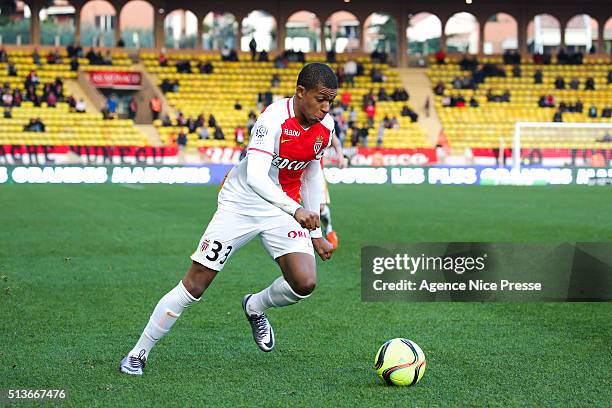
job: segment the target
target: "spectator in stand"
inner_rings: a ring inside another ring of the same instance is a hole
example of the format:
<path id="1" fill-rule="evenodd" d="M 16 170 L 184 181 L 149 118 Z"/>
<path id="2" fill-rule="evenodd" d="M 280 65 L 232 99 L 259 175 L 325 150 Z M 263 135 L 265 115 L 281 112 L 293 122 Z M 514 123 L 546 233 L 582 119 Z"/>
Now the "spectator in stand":
<path id="1" fill-rule="evenodd" d="M 168 65 L 168 59 L 162 51 L 159 56 L 159 65 L 162 67 L 167 67 Z"/>
<path id="2" fill-rule="evenodd" d="M 569 85 L 570 89 L 574 90 L 578 90 L 579 88 L 579 80 L 575 77 L 570 81 Z"/>
<path id="3" fill-rule="evenodd" d="M 245 130 L 243 126 L 240 125 L 236 127 L 234 134 L 236 143 L 238 146 L 242 146 L 244 144 L 245 136 Z"/>
<path id="4" fill-rule="evenodd" d="M 235 110 L 242 110 L 242 106 L 239 101 L 240 100 L 236 100 L 234 107 Z"/>
<path id="5" fill-rule="evenodd" d="M 5 94 L 4 92 L 2 95 L 2 103 L 4 107 L 11 107 L 13 104 L 13 96 L 10 92 L 10 90 L 7 90 Z"/>
<path id="6" fill-rule="evenodd" d="M 384 87 L 380 87 L 382 88 L 379 88 L 378 96 L 378 100 L 381 101 L 389 101 L 390 98 L 389 97 Z"/>
<path id="7" fill-rule="evenodd" d="M 225 137 L 221 127 L 219 126 L 215 126 L 214 137 L 215 140 L 225 140 Z"/>
<path id="8" fill-rule="evenodd" d="M 510 92 L 507 88 L 501 96 L 501 102 L 510 102 Z"/>
<path id="9" fill-rule="evenodd" d="M 612 108 L 609 107 L 605 107 L 602 111 L 601 117 L 604 118 L 611 118 L 612 116 Z"/>
<path id="10" fill-rule="evenodd" d="M 553 118 L 553 122 L 563 122 L 562 113 L 560 110 L 558 110 L 554 113 Z"/>
<path id="11" fill-rule="evenodd" d="M 261 62 L 269 62 L 269 56 L 267 51 L 266 50 L 262 50 L 259 54 L 258 61 Z"/>
<path id="12" fill-rule="evenodd" d="M 81 98 L 75 105 L 75 111 L 78 113 L 85 113 L 86 111 L 86 105 L 85 101 Z"/>
<path id="13" fill-rule="evenodd" d="M 124 38 L 120 38 L 117 42 L 117 47 L 119 48 L 123 48 L 125 47 L 125 43 L 123 39 Z"/>
<path id="14" fill-rule="evenodd" d="M 7 67 L 7 72 L 8 76 L 17 76 L 18 74 L 17 70 L 13 62 L 8 62 Z"/>
<path id="15" fill-rule="evenodd" d="M 256 41 L 254 37 L 252 37 L 249 43 L 249 49 L 251 54 L 252 60 L 253 61 L 255 61 L 257 53 L 257 45 Z"/>
<path id="16" fill-rule="evenodd" d="M 114 94 L 110 94 L 112 95 L 107 99 L 107 109 L 109 114 L 113 116 L 117 113 L 118 102 Z"/>
<path id="17" fill-rule="evenodd" d="M 20 89 L 17 88 L 13 90 L 13 106 L 16 107 L 20 107 L 23 99 Z"/>
<path id="18" fill-rule="evenodd" d="M 336 54 L 334 50 L 329 50 L 327 51 L 326 52 L 326 62 L 329 63 L 336 63 Z"/>
<path id="19" fill-rule="evenodd" d="M 598 112 L 596 107 L 592 105 L 589 109 L 588 112 L 589 119 L 590 118 L 597 118 L 597 116 Z"/>
<path id="20" fill-rule="evenodd" d="M 557 77 L 554 82 L 555 88 L 555 89 L 560 90 L 566 89 L 565 88 L 565 83 L 564 79 L 560 76 L 557 76 Z"/>
<path id="21" fill-rule="evenodd" d="M 49 92 L 46 99 L 47 105 L 47 107 L 54 108 L 56 107 L 57 103 L 57 98 L 54 92 Z"/>
<path id="22" fill-rule="evenodd" d="M 585 82 L 585 90 L 595 90 L 595 82 L 593 78 L 594 77 L 588 77 Z"/>
<path id="23" fill-rule="evenodd" d="M 79 69 L 79 62 L 77 57 L 75 56 L 74 55 L 71 59 L 70 64 L 70 70 L 74 72 L 77 72 Z"/>
<path id="24" fill-rule="evenodd" d="M 264 94 L 264 106 L 266 107 L 270 105 L 273 101 L 273 95 L 271 91 L 271 90 L 268 89 Z"/>
<path id="25" fill-rule="evenodd" d="M 162 110 L 162 104 L 160 99 L 156 96 L 154 96 L 150 101 L 150 103 L 149 103 L 153 120 L 158 120 Z"/>
<path id="26" fill-rule="evenodd" d="M 390 119 L 389 124 L 390 128 L 395 129 L 399 129 L 400 127 L 399 121 L 398 120 L 396 116 L 394 116 Z"/>
<path id="27" fill-rule="evenodd" d="M 7 63 L 8 61 L 8 55 L 3 45 L 0 49 L 0 63 Z"/>
<path id="28" fill-rule="evenodd" d="M 172 126 L 172 122 L 169 116 L 169 115 L 166 114 L 162 119 L 162 121 L 161 125 L 164 127 L 170 127 Z"/>
<path id="29" fill-rule="evenodd" d="M 183 113 L 183 112 L 179 110 L 177 113 L 176 118 L 177 127 L 178 126 L 186 126 L 187 124 L 187 119 Z"/>
<path id="30" fill-rule="evenodd" d="M 607 76 L 607 82 L 608 84 L 612 83 L 612 70 L 609 70 Z"/>
<path id="31" fill-rule="evenodd" d="M 433 89 L 434 93 L 439 96 L 443 95 L 445 90 L 445 89 L 444 85 L 442 81 L 439 81 L 435 86 Z"/>
<path id="32" fill-rule="evenodd" d="M 361 142 L 363 147 L 368 147 L 369 125 L 368 127 L 366 123 L 364 123 L 362 127 L 359 130 L 359 138 Z"/>
<path id="33" fill-rule="evenodd" d="M 207 126 L 202 126 L 200 127 L 199 128 L 199 134 L 198 132 L 199 138 L 200 140 L 204 140 L 209 139 L 210 135 L 209 130 Z"/>
<path id="34" fill-rule="evenodd" d="M 541 70 L 539 69 L 537 69 L 534 74 L 534 84 L 542 84 L 543 82 L 543 74 Z"/>
<path id="35" fill-rule="evenodd" d="M 128 107 L 128 115 L 129 119 L 134 120 L 137 114 L 138 108 L 138 106 L 136 101 L 134 97 L 133 96 L 130 100 Z"/>
<path id="36" fill-rule="evenodd" d="M 4 111 L 4 118 L 7 119 L 11 119 L 12 117 L 12 115 L 11 108 L 6 108 Z"/>
<path id="37" fill-rule="evenodd" d="M 368 127 L 372 127 L 374 123 L 374 119 L 376 111 L 375 107 L 372 103 L 368 103 L 370 104 L 367 104 L 364 110 L 368 119 Z"/>
<path id="38" fill-rule="evenodd" d="M 377 147 L 381 147 L 383 143 L 384 132 L 385 130 L 387 119 L 385 116 L 385 120 L 380 121 L 377 137 L 376 144 Z"/>
<path id="39" fill-rule="evenodd" d="M 32 57 L 32 62 L 36 65 L 40 66 L 41 65 L 41 61 L 40 56 L 36 48 L 33 50 Z"/>
<path id="40" fill-rule="evenodd" d="M 280 86 L 281 81 L 280 80 L 280 76 L 277 74 L 273 74 L 271 81 L 271 88 L 279 88 Z"/>
<path id="41" fill-rule="evenodd" d="M 352 94 L 347 90 L 345 90 L 341 95 L 341 104 L 344 110 L 347 110 L 350 104 L 351 98 L 352 98 Z"/>
<path id="42" fill-rule="evenodd" d="M 164 80 L 163 78 L 161 85 L 160 83 L 160 88 L 163 93 L 166 93 L 171 91 L 171 87 L 172 87 L 169 80 L 166 77 Z"/>
<path id="43" fill-rule="evenodd" d="M 344 65 L 344 68 L 345 82 L 347 86 L 354 86 L 354 78 L 357 74 L 357 65 L 355 61 L 351 58 L 349 58 Z"/>
<path id="44" fill-rule="evenodd" d="M 208 127 L 213 128 L 217 127 L 217 122 L 215 117 L 212 113 L 209 115 L 208 122 Z"/>
<path id="45" fill-rule="evenodd" d="M 188 142 L 188 136 L 186 131 L 185 128 L 181 128 L 178 135 L 176 140 L 177 146 L 179 150 L 179 162 L 184 164 L 185 160 L 185 152 Z"/>
<path id="46" fill-rule="evenodd" d="M 372 68 L 371 71 L 371 79 L 373 83 L 380 83 L 384 82 L 384 77 L 382 71 L 378 68 Z"/>
<path id="47" fill-rule="evenodd" d="M 583 113 L 583 109 L 584 107 L 583 103 L 579 98 L 574 106 L 574 111 L 579 113 Z"/>
<path id="48" fill-rule="evenodd" d="M 470 99 L 469 103 L 470 107 L 476 108 L 479 107 L 479 104 L 477 100 L 473 95 Z"/>
<path id="49" fill-rule="evenodd" d="M 446 55 L 445 51 L 441 48 L 435 55 L 436 63 L 439 64 L 445 64 L 445 61 Z"/>
<path id="50" fill-rule="evenodd" d="M 522 73 L 520 65 L 514 65 L 512 69 L 512 73 L 513 77 L 518 78 L 520 78 L 522 75 Z"/>
<path id="51" fill-rule="evenodd" d="M 348 119 L 347 123 L 348 127 L 352 129 L 355 125 L 357 120 L 357 111 L 355 111 L 354 107 L 351 107 L 348 115 Z"/>
<path id="52" fill-rule="evenodd" d="M 428 119 L 430 115 L 431 101 L 429 96 L 430 95 L 426 96 L 423 107 L 426 117 L 428 117 Z"/>

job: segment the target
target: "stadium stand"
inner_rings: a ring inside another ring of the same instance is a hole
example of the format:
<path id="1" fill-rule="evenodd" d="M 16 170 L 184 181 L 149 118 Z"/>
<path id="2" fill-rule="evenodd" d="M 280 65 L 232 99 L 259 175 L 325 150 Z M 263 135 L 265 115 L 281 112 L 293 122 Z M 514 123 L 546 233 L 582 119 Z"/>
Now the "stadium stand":
<path id="1" fill-rule="evenodd" d="M 64 81 L 76 78 L 77 72 L 72 70 L 66 50 L 57 51 L 15 50 L 8 52 L 8 61 L 0 64 L 0 83 L 13 94 L 18 89 L 22 97 L 22 102 L 18 104 L 1 102 L 6 113 L 7 108 L 11 112 L 0 119 L 0 144 L 89 145 L 107 146 L 114 145 L 144 146 L 148 144 L 147 137 L 138 131 L 131 120 L 116 119 L 112 120 L 104 120 L 101 114 L 97 112 L 78 113 L 66 103 L 71 94 L 64 86 L 60 95 L 55 95 L 58 103 L 53 108 L 42 99 L 39 106 L 27 97 L 26 80 L 32 71 L 37 77 L 36 96 L 43 98 L 45 83 L 55 84 L 57 80 Z M 124 52 L 112 52 L 112 67 L 128 67 L 133 63 Z M 81 70 L 93 69 L 97 70 L 108 69 L 108 65 L 91 65 L 89 58 L 83 57 L 77 59 Z M 40 118 L 45 127 L 44 132 L 25 131 L 30 119 Z M 50 64 L 48 57 L 50 53 L 56 53 L 60 57 Z M 16 69 L 17 75 L 9 75 L 8 70 L 9 62 Z M 39 56 L 39 65 L 34 62 L 34 54 Z"/>
<path id="2" fill-rule="evenodd" d="M 286 68 L 276 68 L 274 62 L 263 62 L 251 61 L 250 56 L 238 62 L 221 61 L 221 56 L 195 56 L 188 54 L 176 54 L 162 58 L 165 66 L 160 66 L 160 53 L 142 53 L 140 57 L 149 73 L 157 76 L 158 85 L 178 83 L 178 90 L 174 92 L 170 90 L 165 93 L 167 100 L 176 111 L 171 119 L 172 126 L 162 126 L 162 120 L 156 121 L 161 138 L 166 143 L 171 143 L 181 129 L 177 124 L 176 115 L 179 111 L 187 118 L 196 118 L 203 113 L 207 121 L 211 112 L 225 133 L 225 140 L 214 140 L 214 127 L 209 128 L 210 139 L 200 140 L 196 137 L 190 138 L 189 144 L 200 147 L 219 146 L 235 146 L 234 131 L 238 126 L 247 127 L 248 115 L 250 111 L 259 112 L 265 104 L 257 105 L 258 95 L 270 91 L 276 98 L 292 95 L 295 89 L 295 81 L 302 65 L 298 62 L 289 62 Z M 401 116 L 403 105 L 410 106 L 406 101 L 377 101 L 373 125 L 369 131 L 367 145 L 376 147 L 380 122 L 386 117 L 390 120 L 395 117 L 397 121 L 397 127 L 385 129 L 381 147 L 430 147 L 426 141 L 423 130 L 407 116 Z M 372 64 L 368 58 L 356 58 L 356 62 L 363 64 L 364 74 L 356 77 L 354 87 L 340 87 L 337 102 L 340 106 L 342 92 L 348 90 L 351 94 L 349 109 L 353 107 L 357 113 L 356 123 L 362 128 L 368 121 L 362 105 L 363 97 L 372 90 L 376 100 L 381 86 L 390 94 L 401 85 L 398 72 L 385 64 Z M 385 80 L 381 83 L 373 83 L 370 73 L 373 68 L 379 69 Z M 213 73 L 200 73 L 200 65 L 209 62 L 213 68 Z M 342 115 L 343 122 L 349 122 L 349 110 L 335 111 Z M 329 64 L 336 70 L 344 64 L 344 58 L 336 63 Z M 279 83 L 277 88 L 272 88 L 272 79 L 275 74 Z M 308 62 L 320 61 L 324 62 L 324 58 L 308 58 Z M 345 143 L 346 147 L 351 144 L 350 130 Z M 182 62 L 184 71 L 191 69 L 191 73 L 178 71 Z M 242 106 L 241 110 L 234 109 L 237 101 Z"/>
<path id="3" fill-rule="evenodd" d="M 523 58 L 521 65 L 505 65 L 502 56 L 491 56 L 480 58 L 476 64 L 481 68 L 464 70 L 460 65 L 463 56 L 446 56 L 446 63 L 440 65 L 431 57 L 429 75 L 431 81 L 437 88 L 435 104 L 451 148 L 458 151 L 471 147 L 496 148 L 500 146 L 500 138 L 504 139 L 505 146 L 510 147 L 515 122 L 550 122 L 554 120 L 566 122 L 611 122 L 610 116 L 606 117 L 606 110 L 612 103 L 612 85 L 607 81 L 612 65 L 608 58 L 586 58 L 582 64 L 570 65 L 558 64 L 554 57 L 550 64 L 536 64 Z M 540 137 L 535 136 L 523 141 L 523 147 L 590 148 L 601 148 L 601 144 L 594 140 L 586 143 L 584 138 L 553 137 L 549 135 Z M 472 81 L 475 72 L 481 71 L 487 63 L 489 68 L 502 70 L 495 76 L 487 76 L 482 83 L 474 85 Z M 593 77 L 595 90 L 585 90 L 586 79 Z M 566 89 L 556 89 L 555 82 L 560 77 L 564 79 Z M 578 79 L 578 89 L 571 89 L 568 85 L 572 79 Z M 598 110 L 596 117 L 589 116 L 588 111 L 592 105 Z M 538 69 L 541 73 L 542 83 L 536 83 L 535 76 Z M 545 106 L 547 97 L 553 106 Z M 504 102 L 503 97 L 506 92 L 508 101 Z"/>

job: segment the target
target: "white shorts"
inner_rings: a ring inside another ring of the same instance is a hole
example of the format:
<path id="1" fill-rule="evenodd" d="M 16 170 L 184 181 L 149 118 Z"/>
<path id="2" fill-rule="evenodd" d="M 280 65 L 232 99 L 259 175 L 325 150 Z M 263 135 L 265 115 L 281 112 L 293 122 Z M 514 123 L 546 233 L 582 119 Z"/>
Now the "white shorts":
<path id="1" fill-rule="evenodd" d="M 194 261 L 216 271 L 221 271 L 230 257 L 239 249 L 259 234 L 268 253 L 275 259 L 288 253 L 300 252 L 309 254 L 314 257 L 313 249 L 309 231 L 303 228 L 291 215 L 284 213 L 272 216 L 257 216 L 244 215 L 221 209 L 217 209 L 212 219 L 208 225 L 195 251 L 190 258 Z"/>

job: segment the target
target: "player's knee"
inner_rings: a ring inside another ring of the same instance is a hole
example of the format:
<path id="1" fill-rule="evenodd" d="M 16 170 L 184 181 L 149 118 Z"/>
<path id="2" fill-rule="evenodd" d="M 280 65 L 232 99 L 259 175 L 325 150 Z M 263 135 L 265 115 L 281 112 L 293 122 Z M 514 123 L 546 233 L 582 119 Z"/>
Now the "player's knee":
<path id="1" fill-rule="evenodd" d="M 301 279 L 294 284 L 295 286 L 293 289 L 297 295 L 304 297 L 309 296 L 313 292 L 316 286 L 316 276 L 311 276 Z"/>
<path id="2" fill-rule="evenodd" d="M 216 274 L 217 273 L 195 262 L 192 264 L 183 280 L 185 287 L 192 296 L 196 298 L 200 298 L 209 285 Z"/>

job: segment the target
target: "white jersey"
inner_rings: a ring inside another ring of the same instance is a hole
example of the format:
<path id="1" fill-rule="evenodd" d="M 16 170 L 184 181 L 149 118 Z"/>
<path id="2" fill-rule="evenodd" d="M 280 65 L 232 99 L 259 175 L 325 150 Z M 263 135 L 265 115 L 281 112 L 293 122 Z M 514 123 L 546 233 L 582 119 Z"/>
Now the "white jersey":
<path id="1" fill-rule="evenodd" d="M 302 195 L 302 175 L 311 162 L 320 169 L 320 161 L 326 148 L 330 146 L 334 129 L 333 119 L 328 113 L 322 121 L 306 129 L 301 126 L 295 116 L 293 109 L 293 98 L 286 98 L 273 103 L 262 112 L 253 128 L 250 137 L 247 154 L 228 174 L 218 197 L 218 208 L 244 215 L 267 216 L 277 215 L 283 211 L 292 215 L 299 206 Z M 262 180 L 247 180 L 247 169 L 250 157 L 254 159 L 268 154 L 271 161 L 267 174 L 261 174 Z M 257 188 L 261 182 L 262 187 L 268 187 L 270 179 L 276 187 L 265 190 Z"/>

